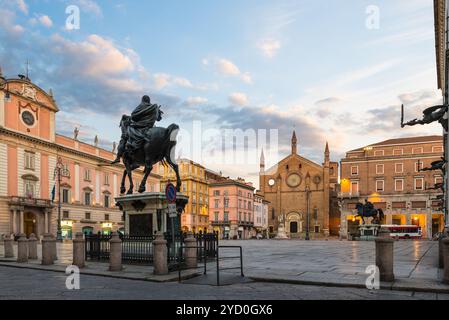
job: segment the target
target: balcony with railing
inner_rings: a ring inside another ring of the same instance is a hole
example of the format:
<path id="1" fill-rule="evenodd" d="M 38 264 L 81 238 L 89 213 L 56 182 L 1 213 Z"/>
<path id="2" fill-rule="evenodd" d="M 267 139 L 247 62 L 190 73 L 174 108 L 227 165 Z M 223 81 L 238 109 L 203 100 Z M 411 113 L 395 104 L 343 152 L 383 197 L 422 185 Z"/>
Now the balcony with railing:
<path id="1" fill-rule="evenodd" d="M 249 227 L 253 227 L 254 226 L 254 222 L 250 221 L 239 221 L 239 226 Z"/>
<path id="2" fill-rule="evenodd" d="M 230 221 L 228 220 L 214 220 L 210 222 L 212 226 L 228 225 L 230 225 Z"/>
<path id="3" fill-rule="evenodd" d="M 47 199 L 41 199 L 29 197 L 25 197 L 13 196 L 10 199 L 9 203 L 13 205 L 27 206 L 48 208 L 53 206 L 51 200 Z"/>
<path id="4" fill-rule="evenodd" d="M 338 192 L 338 197 L 341 198 L 355 198 L 360 197 L 360 193 L 358 192 Z"/>

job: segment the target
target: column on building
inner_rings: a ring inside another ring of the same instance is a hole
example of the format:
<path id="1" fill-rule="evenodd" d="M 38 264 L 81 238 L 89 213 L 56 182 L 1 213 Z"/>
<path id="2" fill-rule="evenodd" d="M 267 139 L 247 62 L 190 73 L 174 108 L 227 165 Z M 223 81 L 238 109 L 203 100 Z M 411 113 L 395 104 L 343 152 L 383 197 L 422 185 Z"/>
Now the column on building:
<path id="1" fill-rule="evenodd" d="M 19 231 L 20 233 L 24 233 L 24 208 L 20 208 L 19 207 L 18 212 L 20 219 Z"/>

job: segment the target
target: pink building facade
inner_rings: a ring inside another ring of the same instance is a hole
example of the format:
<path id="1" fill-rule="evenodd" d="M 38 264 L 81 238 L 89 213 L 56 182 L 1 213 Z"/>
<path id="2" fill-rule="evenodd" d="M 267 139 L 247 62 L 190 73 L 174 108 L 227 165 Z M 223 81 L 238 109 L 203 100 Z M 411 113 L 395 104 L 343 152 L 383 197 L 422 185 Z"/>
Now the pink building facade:
<path id="1" fill-rule="evenodd" d="M 59 199 L 55 176 L 56 163 L 61 162 L 64 168 L 60 186 L 60 192 L 62 205 L 61 214 L 61 224 L 64 238 L 70 239 L 76 232 L 95 233 L 100 232 L 107 233 L 123 228 L 122 214 L 115 205 L 114 198 L 119 195 L 120 182 L 124 169 L 122 165 L 109 166 L 108 164 L 115 156 L 113 152 L 79 141 L 75 137 L 71 138 L 56 134 L 56 114 L 59 110 L 51 91 L 46 92 L 25 77 L 14 79 L 6 79 L 0 72 L 0 234 L 9 235 L 23 233 L 29 235 L 33 233 L 40 236 L 48 232 L 56 234 L 58 215 L 56 205 Z M 160 176 L 153 174 L 148 180 L 147 191 L 159 191 Z M 142 180 L 142 172 L 137 171 L 133 177 L 138 181 Z M 53 200 L 52 193 L 54 186 L 56 192 Z"/>
<path id="2" fill-rule="evenodd" d="M 246 183 L 243 179 L 237 179 L 235 180 L 223 178 L 209 183 L 209 221 L 213 230 L 219 232 L 221 238 L 228 239 L 248 239 L 255 236 L 254 221 L 254 192 L 255 188 L 250 183 Z"/>

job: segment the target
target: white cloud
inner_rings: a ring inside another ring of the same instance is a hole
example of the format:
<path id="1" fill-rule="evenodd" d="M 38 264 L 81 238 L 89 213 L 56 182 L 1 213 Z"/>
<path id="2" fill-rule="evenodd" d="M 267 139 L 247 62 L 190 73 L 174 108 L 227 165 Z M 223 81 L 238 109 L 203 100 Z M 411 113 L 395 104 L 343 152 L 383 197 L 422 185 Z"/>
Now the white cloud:
<path id="1" fill-rule="evenodd" d="M 177 86 L 187 88 L 192 88 L 196 89 L 196 88 L 189 79 L 188 79 L 181 77 L 174 76 L 164 73 L 157 73 L 153 75 L 154 85 L 158 91 L 168 86 Z"/>
<path id="2" fill-rule="evenodd" d="M 64 38 L 59 35 L 54 35 L 52 38 L 56 46 L 54 49 L 65 53 L 69 53 L 77 57 L 81 63 L 79 65 L 80 69 L 79 72 L 87 75 L 98 76 L 105 76 L 113 74 L 118 74 L 123 72 L 135 70 L 136 67 L 132 60 L 132 51 L 122 50 L 122 51 L 110 40 L 108 40 L 98 35 L 93 34 L 87 37 L 87 40 L 82 42 L 73 42 Z"/>
<path id="3" fill-rule="evenodd" d="M 23 13 L 27 15 L 28 15 L 29 9 L 28 11 L 28 7 L 25 1 L 23 0 L 15 0 L 15 3 L 19 10 Z"/>
<path id="4" fill-rule="evenodd" d="M 160 90 L 167 86 L 169 83 L 170 77 L 168 74 L 158 73 L 153 76 L 154 80 L 154 84 L 157 90 Z"/>
<path id="5" fill-rule="evenodd" d="M 238 92 L 230 94 L 228 98 L 230 103 L 237 106 L 244 106 L 248 105 L 249 100 L 246 94 Z"/>
<path id="6" fill-rule="evenodd" d="M 279 40 L 278 40 L 270 38 L 266 39 L 260 40 L 257 46 L 262 52 L 265 56 L 271 58 L 275 56 L 278 51 L 281 47 L 281 44 Z"/>
<path id="7" fill-rule="evenodd" d="M 243 72 L 238 68 L 236 64 L 231 61 L 227 59 L 221 58 L 217 59 L 216 58 L 213 62 L 214 67 L 217 72 L 226 76 L 231 76 L 240 78 L 242 81 L 248 84 L 252 84 L 252 78 L 250 73 L 248 72 Z M 202 60 L 202 64 L 206 66 L 210 66 L 211 62 L 210 60 L 206 58 Z"/>
<path id="8" fill-rule="evenodd" d="M 190 80 L 189 80 L 185 78 L 180 77 L 176 77 L 174 78 L 173 79 L 173 83 L 176 85 L 183 87 L 192 88 L 193 86 Z"/>
<path id="9" fill-rule="evenodd" d="M 53 23 L 52 21 L 48 15 L 43 15 L 38 18 L 40 23 L 45 26 L 48 27 L 52 27 Z"/>
<path id="10" fill-rule="evenodd" d="M 15 12 L 5 9 L 0 9 L 0 31 L 3 30 L 10 36 L 14 37 L 18 36 L 23 33 L 25 29 L 20 25 L 15 23 L 15 21 L 16 17 Z"/>
<path id="11" fill-rule="evenodd" d="M 200 105 L 204 104 L 208 102 L 208 99 L 203 97 L 199 97 L 200 96 L 196 97 L 188 97 L 186 100 L 187 105 L 191 106 L 196 105 Z"/>
<path id="12" fill-rule="evenodd" d="M 76 0 L 75 3 L 80 6 L 82 10 L 87 12 L 92 13 L 97 16 L 102 16 L 102 11 L 99 5 L 93 0 Z"/>
<path id="13" fill-rule="evenodd" d="M 217 70 L 223 74 L 228 75 L 238 75 L 241 73 L 239 69 L 232 61 L 225 59 L 219 59 L 216 64 Z"/>

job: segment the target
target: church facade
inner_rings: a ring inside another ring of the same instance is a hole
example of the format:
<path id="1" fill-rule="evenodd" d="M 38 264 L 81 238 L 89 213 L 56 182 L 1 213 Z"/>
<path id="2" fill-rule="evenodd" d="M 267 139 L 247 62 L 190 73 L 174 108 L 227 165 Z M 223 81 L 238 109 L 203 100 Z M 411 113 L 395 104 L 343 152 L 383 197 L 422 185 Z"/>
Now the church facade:
<path id="1" fill-rule="evenodd" d="M 292 238 L 304 238 L 308 226 L 309 233 L 311 239 L 323 236 L 328 236 L 331 230 L 338 230 L 338 220 L 332 219 L 333 212 L 336 208 L 331 207 L 332 199 L 338 180 L 338 163 L 330 161 L 330 154 L 327 142 L 324 153 L 324 161 L 322 165 L 316 163 L 299 155 L 297 149 L 297 138 L 294 131 L 291 142 L 291 154 L 272 167 L 266 170 L 264 155 L 261 155 L 259 180 L 260 186 L 260 194 L 269 202 L 268 217 L 269 233 L 276 234 L 281 216 L 284 220 L 287 234 Z"/>

